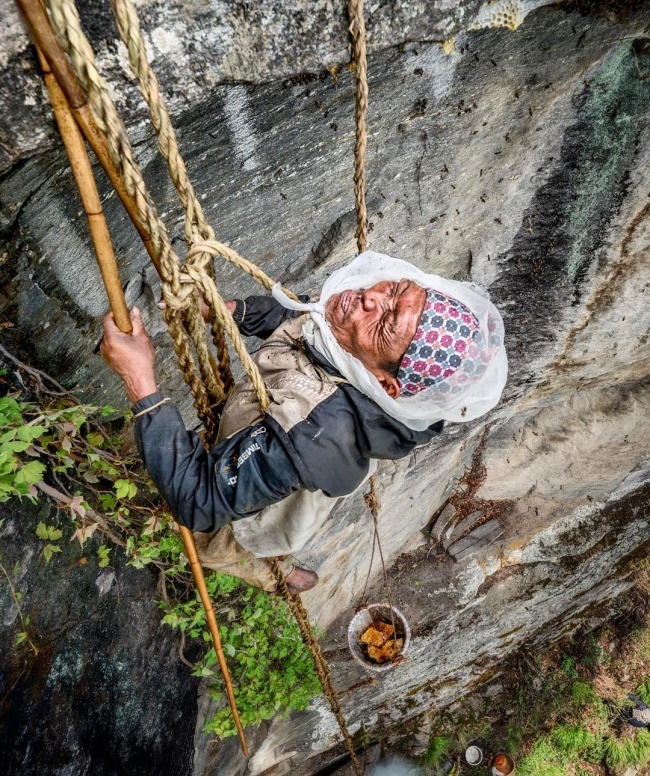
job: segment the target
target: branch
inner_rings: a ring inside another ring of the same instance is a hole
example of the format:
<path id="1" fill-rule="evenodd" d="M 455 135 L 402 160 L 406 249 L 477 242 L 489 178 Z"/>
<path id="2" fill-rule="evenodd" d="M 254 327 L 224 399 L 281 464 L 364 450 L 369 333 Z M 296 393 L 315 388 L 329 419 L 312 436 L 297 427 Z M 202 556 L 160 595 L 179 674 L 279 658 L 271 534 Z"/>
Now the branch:
<path id="1" fill-rule="evenodd" d="M 185 633 L 181 629 L 180 633 L 179 654 L 180 661 L 194 671 L 195 665 L 190 662 L 185 656 L 184 652 L 185 642 Z"/>
<path id="2" fill-rule="evenodd" d="M 104 517 L 92 509 L 86 509 L 86 516 L 99 524 L 103 532 L 116 544 L 126 549 L 126 543 L 111 531 Z M 70 506 L 72 499 L 64 494 L 60 491 L 48 485 L 42 481 L 35 483 L 36 488 L 62 506 L 66 507 Z"/>
<path id="3" fill-rule="evenodd" d="M 20 619 L 24 634 L 27 635 L 27 625 L 24 619 L 17 595 L 12 583 L 10 577 L 3 564 L 0 562 L 0 569 L 3 573 L 6 579 L 15 605 Z M 27 636 L 27 642 L 33 651 L 35 656 L 39 654 L 39 651 L 29 636 Z"/>
<path id="4" fill-rule="evenodd" d="M 75 396 L 45 372 L 34 367 L 29 366 L 12 355 L 5 347 L 0 344 L 0 354 L 29 375 L 35 379 L 39 391 L 47 395 L 60 397 L 65 396 L 71 398 L 75 403 L 79 403 Z M 43 380 L 47 381 L 57 389 L 56 392 L 45 387 Z"/>

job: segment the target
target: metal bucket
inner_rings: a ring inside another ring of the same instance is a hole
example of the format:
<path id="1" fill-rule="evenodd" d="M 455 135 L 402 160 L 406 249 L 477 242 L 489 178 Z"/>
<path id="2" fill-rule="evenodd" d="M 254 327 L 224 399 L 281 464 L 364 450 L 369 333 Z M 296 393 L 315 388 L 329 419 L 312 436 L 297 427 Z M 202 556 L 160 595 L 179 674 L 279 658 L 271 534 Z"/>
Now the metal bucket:
<path id="1" fill-rule="evenodd" d="M 391 619 L 391 607 L 386 603 L 380 603 L 366 606 L 357 612 L 353 618 L 348 628 L 348 642 L 350 650 L 355 660 L 367 670 L 376 673 L 385 673 L 400 662 L 406 655 L 410 646 L 411 634 L 410 628 L 403 614 L 393 606 Z M 394 637 L 403 639 L 403 645 L 400 655 L 392 661 L 384 663 L 376 663 L 370 660 L 365 651 L 365 646 L 361 640 L 361 636 L 373 622 L 378 620 L 391 624 L 394 619 L 396 633 Z"/>

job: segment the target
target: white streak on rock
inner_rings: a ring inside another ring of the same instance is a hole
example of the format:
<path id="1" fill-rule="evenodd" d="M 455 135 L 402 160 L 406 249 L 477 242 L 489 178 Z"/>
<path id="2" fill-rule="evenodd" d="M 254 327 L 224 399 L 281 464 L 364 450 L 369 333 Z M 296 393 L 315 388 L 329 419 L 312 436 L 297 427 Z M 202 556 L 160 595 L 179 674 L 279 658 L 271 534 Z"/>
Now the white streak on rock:
<path id="1" fill-rule="evenodd" d="M 224 99 L 223 106 L 227 124 L 233 140 L 235 156 L 241 164 L 244 170 L 251 171 L 258 167 L 256 152 L 258 141 L 254 128 L 254 121 L 250 109 L 250 103 L 246 87 L 237 85 L 227 90 Z"/>

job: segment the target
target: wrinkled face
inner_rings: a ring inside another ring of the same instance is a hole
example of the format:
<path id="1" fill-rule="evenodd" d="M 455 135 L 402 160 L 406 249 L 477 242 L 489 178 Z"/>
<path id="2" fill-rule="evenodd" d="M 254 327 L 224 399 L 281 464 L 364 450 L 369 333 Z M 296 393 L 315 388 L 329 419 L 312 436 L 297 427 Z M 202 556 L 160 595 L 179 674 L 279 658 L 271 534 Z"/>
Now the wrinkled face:
<path id="1" fill-rule="evenodd" d="M 360 360 L 366 368 L 376 376 L 390 395 L 395 399 L 399 394 L 399 384 L 386 367 L 400 362 L 418 327 L 426 298 L 426 289 L 407 279 L 397 281 L 383 281 L 365 289 L 344 291 L 329 298 L 325 307 L 326 318 L 332 331 L 342 348 Z"/>

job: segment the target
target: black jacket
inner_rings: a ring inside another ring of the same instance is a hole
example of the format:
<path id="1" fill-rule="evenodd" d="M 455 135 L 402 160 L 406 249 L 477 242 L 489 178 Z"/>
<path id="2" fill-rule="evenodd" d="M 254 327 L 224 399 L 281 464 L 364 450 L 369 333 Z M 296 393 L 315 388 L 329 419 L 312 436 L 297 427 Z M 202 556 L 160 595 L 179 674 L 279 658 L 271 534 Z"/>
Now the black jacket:
<path id="1" fill-rule="evenodd" d="M 176 405 L 166 404 L 136 419 L 135 432 L 138 448 L 151 477 L 180 523 L 194 530 L 211 532 L 233 521 L 250 516 L 283 499 L 298 489 L 321 490 L 327 496 L 342 496 L 352 493 L 366 477 L 370 459 L 400 459 L 417 447 L 426 443 L 443 430 L 442 421 L 421 432 L 412 430 L 388 415 L 375 403 L 347 382 L 341 382 L 331 396 L 314 408 L 310 414 L 287 431 L 267 414 L 261 422 L 244 428 L 206 452 L 197 433 L 186 430 Z M 242 334 L 266 339 L 293 313 L 283 308 L 271 297 L 252 297 L 246 298 L 246 314 L 239 327 Z M 157 392 L 142 399 L 133 406 L 134 414 L 152 406 L 165 397 Z M 329 375 L 341 376 L 317 352 L 308 351 L 309 358 Z"/>

